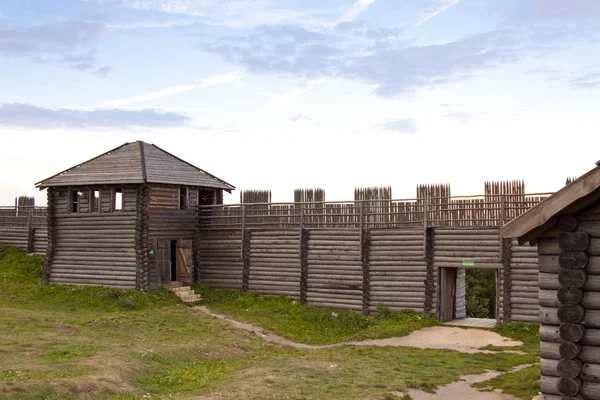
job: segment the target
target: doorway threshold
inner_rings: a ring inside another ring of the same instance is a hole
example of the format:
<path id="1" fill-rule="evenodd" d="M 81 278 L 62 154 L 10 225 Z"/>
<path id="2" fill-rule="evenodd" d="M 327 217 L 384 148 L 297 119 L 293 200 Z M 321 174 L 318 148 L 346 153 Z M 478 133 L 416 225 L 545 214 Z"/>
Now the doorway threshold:
<path id="1" fill-rule="evenodd" d="M 462 327 L 479 328 L 483 328 L 487 329 L 495 327 L 497 323 L 496 319 L 474 318 L 460 318 L 462 319 L 457 319 L 443 323 L 445 324 L 443 325 Z"/>

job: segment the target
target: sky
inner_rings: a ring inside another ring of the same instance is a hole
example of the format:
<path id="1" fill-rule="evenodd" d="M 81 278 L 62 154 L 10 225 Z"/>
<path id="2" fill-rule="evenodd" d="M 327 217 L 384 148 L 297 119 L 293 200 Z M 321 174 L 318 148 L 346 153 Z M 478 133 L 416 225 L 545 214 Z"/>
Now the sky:
<path id="1" fill-rule="evenodd" d="M 600 0 L 63 0 L 59 1 L 0 0 L 0 205 L 11 205 L 16 195 L 35 195 L 38 206 L 45 204 L 45 193 L 34 188 L 34 183 L 127 142 L 144 139 L 237 186 L 235 193 L 225 196 L 225 203 L 239 202 L 239 189 L 271 189 L 274 201 L 293 201 L 293 188 L 324 187 L 327 200 L 352 200 L 355 186 L 392 186 L 394 199 L 414 198 L 417 183 L 451 183 L 453 196 L 482 194 L 485 180 L 524 179 L 528 193 L 557 191 L 568 177 L 584 175 L 600 158 Z"/>

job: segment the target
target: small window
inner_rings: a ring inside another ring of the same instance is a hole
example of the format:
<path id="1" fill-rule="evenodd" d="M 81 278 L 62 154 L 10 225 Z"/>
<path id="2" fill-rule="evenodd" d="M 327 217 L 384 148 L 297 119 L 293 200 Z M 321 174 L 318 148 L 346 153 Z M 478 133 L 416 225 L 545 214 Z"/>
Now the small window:
<path id="1" fill-rule="evenodd" d="M 180 188 L 179 191 L 179 198 L 180 196 L 179 203 L 179 210 L 183 210 L 188 208 L 188 192 L 187 188 Z"/>
<path id="2" fill-rule="evenodd" d="M 114 189 L 113 204 L 113 210 L 116 211 L 121 211 L 123 208 L 123 196 L 122 189 Z"/>
<path id="3" fill-rule="evenodd" d="M 79 212 L 79 207 L 81 195 L 81 192 L 80 192 L 76 190 L 71 190 L 70 192 L 71 196 L 70 200 L 71 200 L 70 212 L 75 213 Z"/>
<path id="4" fill-rule="evenodd" d="M 90 189 L 90 212 L 97 212 L 99 211 L 100 203 L 100 191 L 96 189 L 92 189 L 91 191 Z"/>

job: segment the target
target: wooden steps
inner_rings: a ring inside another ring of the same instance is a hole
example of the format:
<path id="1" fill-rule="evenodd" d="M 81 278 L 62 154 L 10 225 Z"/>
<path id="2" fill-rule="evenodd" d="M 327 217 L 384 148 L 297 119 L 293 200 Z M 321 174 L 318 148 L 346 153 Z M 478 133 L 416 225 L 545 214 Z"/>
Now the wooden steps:
<path id="1" fill-rule="evenodd" d="M 173 281 L 170 285 L 164 286 L 172 291 L 180 298 L 182 302 L 188 303 L 192 303 L 201 300 L 200 296 L 193 291 L 189 286 L 185 286 L 180 282 Z"/>

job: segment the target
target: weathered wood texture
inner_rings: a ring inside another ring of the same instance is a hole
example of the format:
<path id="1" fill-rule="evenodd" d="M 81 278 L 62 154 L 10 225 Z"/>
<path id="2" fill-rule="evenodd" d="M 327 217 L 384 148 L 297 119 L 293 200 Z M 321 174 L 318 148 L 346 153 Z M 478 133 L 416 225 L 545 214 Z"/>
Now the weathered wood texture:
<path id="1" fill-rule="evenodd" d="M 557 219 L 557 229 L 551 230 L 538 240 L 539 252 L 539 282 L 540 322 L 542 389 L 543 394 L 547 399 L 551 396 L 581 396 L 587 399 L 600 399 L 600 258 L 596 255 L 600 250 L 600 219 L 594 220 L 597 210 L 597 205 L 593 205 L 573 216 L 564 216 Z"/>
<path id="2" fill-rule="evenodd" d="M 382 303 L 392 309 L 412 308 L 420 312 L 424 312 L 427 271 L 427 265 L 423 251 L 423 231 L 419 229 L 406 230 L 390 229 L 371 229 L 370 259 L 370 287 L 371 311 L 375 310 L 378 303 Z M 435 310 L 435 303 L 432 308 Z"/>
<path id="3" fill-rule="evenodd" d="M 516 240 L 514 240 L 511 249 L 512 255 L 510 265 L 510 280 L 511 284 L 510 295 L 510 300 L 511 320 L 518 321 L 537 322 L 539 318 L 538 283 L 538 260 L 537 247 L 533 246 L 519 246 Z"/>
<path id="4" fill-rule="evenodd" d="M 164 150 L 152 144 L 143 143 L 144 149 L 146 175 L 148 183 L 160 183 L 178 185 L 194 186 L 212 188 L 219 188 L 229 190 L 233 187 L 202 170 L 170 154 Z"/>
<path id="5" fill-rule="evenodd" d="M 422 312 L 437 312 L 438 274 L 433 265 L 440 263 L 448 268 L 462 268 L 461 253 L 467 261 L 483 252 L 487 255 L 475 259 L 475 266 L 503 267 L 500 257 L 500 240 L 498 230 L 465 228 L 446 229 L 440 236 L 438 228 L 428 228 L 428 252 L 423 251 L 423 229 L 394 229 L 374 228 L 365 230 L 362 235 L 359 229 L 308 229 L 300 230 L 270 229 L 251 229 L 247 250 L 249 255 L 248 290 L 269 294 L 286 294 L 300 297 L 301 301 L 309 304 L 344 307 L 365 311 L 365 302 L 367 298 L 369 312 L 375 311 L 379 302 L 393 309 L 409 308 Z M 202 230 L 197 232 L 199 274 L 200 282 L 214 287 L 242 288 L 243 262 L 241 252 L 241 235 L 239 230 Z M 536 321 L 539 310 L 537 294 L 537 271 L 528 265 L 523 269 L 520 255 L 517 250 L 517 255 L 510 271 L 518 283 L 516 294 L 516 312 L 512 320 Z M 502 315 L 504 276 L 500 273 L 500 315 Z M 364 257 L 366 233 L 369 232 L 368 260 Z M 305 270 L 303 274 L 302 247 L 306 247 Z M 452 258 L 447 255 L 448 250 L 456 253 Z M 440 257 L 439 242 L 444 250 Z M 431 271 L 429 270 L 428 255 L 431 259 Z M 368 262 L 368 272 L 364 263 Z"/>
<path id="6" fill-rule="evenodd" d="M 455 314 L 455 318 L 464 318 L 467 316 L 466 309 L 466 272 L 464 268 L 460 268 L 457 272 L 456 281 L 456 291 Z"/>
<path id="7" fill-rule="evenodd" d="M 199 283 L 213 287 L 238 289 L 242 289 L 242 278 L 243 262 L 240 253 L 242 238 L 239 230 L 232 231 L 228 230 L 216 230 L 212 231 L 202 231 L 198 238 L 198 252 L 197 256 L 199 268 L 198 275 Z"/>
<path id="8" fill-rule="evenodd" d="M 301 268 L 299 250 L 299 235 L 297 231 L 280 232 L 258 231 L 251 231 L 248 250 L 249 254 L 249 290 L 269 294 L 282 294 L 298 298 L 300 294 L 300 282 Z"/>
<path id="9" fill-rule="evenodd" d="M 325 306 L 333 306 L 361 311 L 363 306 L 363 274 L 361 258 L 361 251 L 360 232 L 356 230 L 311 230 L 308 245 L 307 304 Z"/>

